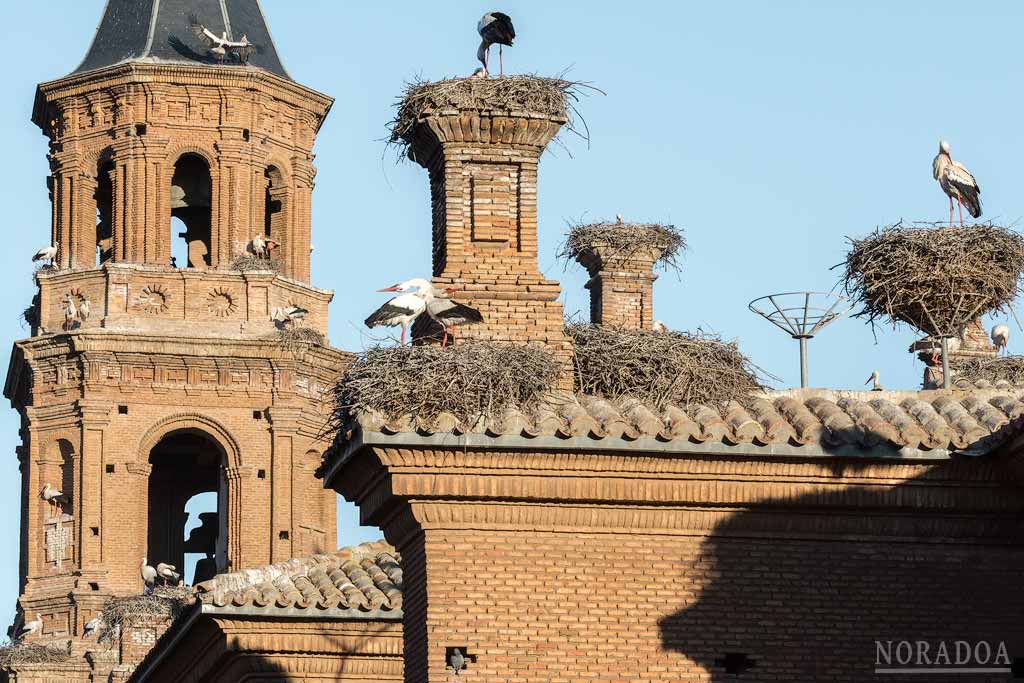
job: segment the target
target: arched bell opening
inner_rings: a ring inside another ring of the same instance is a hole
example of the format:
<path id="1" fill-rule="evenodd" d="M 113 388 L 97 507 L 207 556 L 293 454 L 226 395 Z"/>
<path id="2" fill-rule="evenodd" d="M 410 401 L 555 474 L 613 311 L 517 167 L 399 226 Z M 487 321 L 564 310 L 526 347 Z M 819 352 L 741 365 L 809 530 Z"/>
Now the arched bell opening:
<path id="1" fill-rule="evenodd" d="M 96 178 L 96 190 L 94 196 L 96 207 L 96 226 L 95 243 L 96 265 L 100 265 L 110 260 L 113 256 L 112 236 L 113 232 L 113 186 L 112 175 L 114 171 L 114 164 L 109 161 L 99 163 Z"/>
<path id="2" fill-rule="evenodd" d="M 162 562 L 174 565 L 189 583 L 208 579 L 226 567 L 225 547 L 226 528 L 224 512 L 226 508 L 227 488 L 224 474 L 225 454 L 217 442 L 199 429 L 183 429 L 166 434 L 151 450 L 149 460 L 152 467 L 149 479 L 148 532 L 147 558 L 152 566 Z"/>
<path id="3" fill-rule="evenodd" d="M 178 267 L 204 268 L 210 266 L 212 213 L 212 180 L 209 166 L 203 158 L 195 154 L 184 154 L 175 164 L 171 190 L 171 216 L 184 226 L 184 232 L 172 221 L 171 241 L 173 246 L 176 239 L 184 240 L 185 248 L 186 262 L 176 261 Z M 176 249 L 172 246 L 172 254 L 176 253 Z"/>
<path id="4" fill-rule="evenodd" d="M 288 213 L 289 191 L 283 174 L 277 166 L 270 165 L 265 171 L 264 235 L 276 246 L 283 249 L 287 244 Z M 275 259 L 283 259 L 284 251 L 272 251 L 269 256 Z"/>

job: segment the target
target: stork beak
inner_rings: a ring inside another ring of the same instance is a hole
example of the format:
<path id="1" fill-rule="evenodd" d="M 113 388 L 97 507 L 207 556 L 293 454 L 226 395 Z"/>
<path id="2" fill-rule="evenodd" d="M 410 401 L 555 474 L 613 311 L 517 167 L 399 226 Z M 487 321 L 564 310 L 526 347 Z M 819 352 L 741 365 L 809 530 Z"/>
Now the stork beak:
<path id="1" fill-rule="evenodd" d="M 377 292 L 395 292 L 399 291 L 400 284 L 397 284 L 390 287 L 382 289 L 377 290 Z"/>
<path id="2" fill-rule="evenodd" d="M 865 383 L 865 385 L 869 384 L 872 381 L 873 377 L 872 375 L 871 377 L 869 377 Z"/>
<path id="3" fill-rule="evenodd" d="M 447 288 L 444 290 L 446 294 L 450 295 L 454 295 L 458 290 L 454 288 Z"/>

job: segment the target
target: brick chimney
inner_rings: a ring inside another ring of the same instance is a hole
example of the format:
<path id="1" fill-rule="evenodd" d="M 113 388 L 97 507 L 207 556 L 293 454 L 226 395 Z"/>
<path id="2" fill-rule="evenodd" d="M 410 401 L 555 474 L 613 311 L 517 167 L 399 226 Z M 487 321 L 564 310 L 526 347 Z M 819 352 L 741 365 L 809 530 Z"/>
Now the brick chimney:
<path id="1" fill-rule="evenodd" d="M 571 347 L 563 332 L 564 323 L 558 282 L 546 279 L 539 271 L 537 257 L 537 178 L 539 157 L 567 119 L 538 113 L 447 109 L 423 113 L 411 134 L 409 156 L 428 170 L 431 188 L 433 233 L 433 279 L 437 286 L 457 289 L 456 299 L 480 309 L 485 322 L 460 329 L 459 338 L 548 345 L 568 357 Z"/>
<path id="2" fill-rule="evenodd" d="M 589 273 L 590 279 L 585 286 L 590 292 L 590 319 L 592 323 L 627 329 L 651 329 L 653 318 L 653 305 L 652 296 L 653 284 L 657 277 L 653 271 L 654 266 L 668 247 L 668 243 L 636 249 L 625 250 L 621 247 L 596 242 L 576 253 L 576 259 Z M 631 224 L 621 224 L 623 230 L 631 230 Z M 614 228 L 617 224 L 610 224 L 605 228 Z"/>

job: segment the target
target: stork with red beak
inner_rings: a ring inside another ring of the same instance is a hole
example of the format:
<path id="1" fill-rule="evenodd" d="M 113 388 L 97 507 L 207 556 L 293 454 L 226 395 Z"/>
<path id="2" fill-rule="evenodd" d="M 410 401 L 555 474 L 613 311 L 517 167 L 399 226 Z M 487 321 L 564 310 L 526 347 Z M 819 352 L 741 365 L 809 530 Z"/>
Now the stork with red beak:
<path id="1" fill-rule="evenodd" d="M 454 342 L 455 330 L 456 325 L 480 323 L 484 320 L 479 310 L 452 300 L 451 296 L 456 292 L 455 288 L 442 289 L 432 288 L 427 299 L 426 313 L 436 322 L 441 325 L 444 331 L 442 342 L 442 348 L 446 347 L 449 335 Z"/>
<path id="2" fill-rule="evenodd" d="M 401 326 L 401 343 L 404 347 L 408 326 L 427 309 L 427 300 L 431 295 L 432 283 L 426 279 L 414 278 L 380 290 L 378 292 L 399 292 L 398 296 L 392 298 L 368 317 L 364 323 L 371 329 L 379 326 L 392 327 Z"/>

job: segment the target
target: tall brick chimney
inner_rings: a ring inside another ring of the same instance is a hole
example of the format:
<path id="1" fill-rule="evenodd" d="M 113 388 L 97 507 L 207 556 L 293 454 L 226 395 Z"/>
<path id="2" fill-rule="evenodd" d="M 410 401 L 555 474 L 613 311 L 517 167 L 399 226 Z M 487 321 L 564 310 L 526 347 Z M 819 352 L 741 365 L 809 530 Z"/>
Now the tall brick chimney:
<path id="1" fill-rule="evenodd" d="M 566 121 L 566 117 L 526 112 L 445 109 L 425 112 L 409 135 L 409 156 L 429 171 L 432 201 L 433 235 L 433 274 L 436 285 L 456 289 L 458 300 L 481 309 L 485 323 L 462 328 L 459 339 L 481 339 L 501 342 L 543 344 L 568 357 L 570 345 L 563 333 L 564 325 L 559 282 L 546 279 L 537 268 L 537 178 L 539 157 Z"/>
<path id="2" fill-rule="evenodd" d="M 669 247 L 670 243 L 667 239 L 662 243 L 653 243 L 649 246 L 624 248 L 620 244 L 629 242 L 625 240 L 603 243 L 596 240 L 575 253 L 576 259 L 589 273 L 590 279 L 585 286 L 590 292 L 590 319 L 592 323 L 627 329 L 651 329 L 653 318 L 652 286 L 657 277 L 653 272 L 654 266 Z M 624 233 L 644 227 L 626 223 L 600 225 L 603 232 L 621 229 Z"/>

